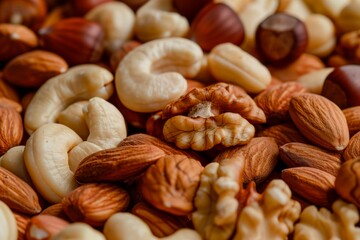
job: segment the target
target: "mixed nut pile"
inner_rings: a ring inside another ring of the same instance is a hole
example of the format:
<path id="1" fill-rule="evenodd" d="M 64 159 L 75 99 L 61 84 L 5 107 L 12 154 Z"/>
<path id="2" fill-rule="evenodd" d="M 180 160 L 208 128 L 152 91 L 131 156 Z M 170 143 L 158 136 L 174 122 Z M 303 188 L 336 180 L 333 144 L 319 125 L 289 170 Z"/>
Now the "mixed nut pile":
<path id="1" fill-rule="evenodd" d="M 182 240 L 303 239 L 360 239 L 359 217 L 360 201 L 360 65 L 360 0 L 153 0 L 0 0 L 0 240 L 71 240 L 134 240 L 177 239 Z"/>

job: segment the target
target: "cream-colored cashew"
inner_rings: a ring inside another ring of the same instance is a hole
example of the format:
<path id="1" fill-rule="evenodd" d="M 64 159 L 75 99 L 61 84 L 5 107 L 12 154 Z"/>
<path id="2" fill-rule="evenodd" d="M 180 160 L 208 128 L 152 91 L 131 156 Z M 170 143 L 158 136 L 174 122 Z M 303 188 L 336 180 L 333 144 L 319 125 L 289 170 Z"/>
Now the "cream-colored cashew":
<path id="1" fill-rule="evenodd" d="M 188 33 L 189 29 L 189 24 L 186 18 L 176 12 L 171 0 L 150 0 L 138 9 L 136 13 L 135 32 L 137 37 L 142 41 L 148 41 L 161 38 L 176 37 L 184 37 Z"/>
<path id="2" fill-rule="evenodd" d="M 112 84 L 113 76 L 109 71 L 102 67 L 92 64 L 85 64 L 72 67 L 66 72 L 50 79 L 43 84 L 38 90 L 27 107 L 24 118 L 24 123 L 26 131 L 30 134 L 34 132 L 38 128 L 44 124 L 54 122 L 61 111 L 71 104 L 81 100 L 86 100 L 96 96 L 107 99 L 113 94 L 113 86 Z"/>
<path id="3" fill-rule="evenodd" d="M 65 125 L 73 130 L 84 140 L 86 140 L 89 134 L 89 130 L 85 120 L 85 117 L 83 111 L 83 107 L 88 104 L 88 101 L 80 101 L 72 104 L 62 111 L 59 114 L 56 120 L 59 123 Z"/>
<path id="4" fill-rule="evenodd" d="M 68 151 L 83 141 L 73 130 L 72 130 L 64 125 L 55 123 L 48 123 L 37 129 L 30 137 L 26 143 L 25 147 L 24 156 L 25 165 L 32 180 L 37 190 L 45 199 L 51 203 L 57 203 L 61 201 L 63 197 L 78 186 L 73 173 L 69 168 L 68 155 Z"/>
<path id="5" fill-rule="evenodd" d="M 135 15 L 132 9 L 122 2 L 115 2 L 115 1 L 98 5 L 87 13 L 85 16 L 86 19 L 99 23 L 101 25 L 104 32 L 104 46 L 108 53 L 112 52 L 119 48 L 126 40 L 132 39 L 134 34 L 135 20 Z"/>
<path id="6" fill-rule="evenodd" d="M 318 94 L 320 95 L 322 90 L 323 84 L 327 76 L 332 72 L 334 68 L 324 68 L 322 69 L 313 71 L 308 73 L 301 76 L 297 79 L 297 82 L 299 82 L 312 93 Z"/>
<path id="7" fill-rule="evenodd" d="M 296 17 L 303 21 L 305 19 L 313 12 L 310 9 L 303 0 L 291 0 L 284 11 L 284 12 Z"/>
<path id="8" fill-rule="evenodd" d="M 0 157 L 0 166 L 8 170 L 23 180 L 30 185 L 32 185 L 32 181 L 29 175 L 25 166 L 23 155 L 25 147 L 26 146 L 20 145 L 22 146 L 17 146 L 13 147 L 6 152 L 5 154 Z"/>
<path id="9" fill-rule="evenodd" d="M 311 14 L 305 19 L 304 23 L 306 27 L 308 34 L 308 39 L 309 39 L 307 47 L 306 52 L 313 54 L 320 57 L 325 57 L 329 55 L 334 49 L 336 45 L 335 27 L 332 21 L 327 17 L 321 14 Z"/>
<path id="10" fill-rule="evenodd" d="M 245 38 L 241 46 L 245 51 L 252 53 L 255 51 L 255 34 L 257 27 L 261 21 L 275 12 L 278 6 L 278 0 L 252 0 L 250 3 L 246 4 L 243 10 L 239 13 L 239 17 L 242 21 L 245 33 Z"/>
<path id="11" fill-rule="evenodd" d="M 319 13 L 323 15 L 328 16 L 332 18 L 336 18 L 340 13 L 343 8 L 353 0 L 335 0 L 337 1 L 331 0 L 319 0 L 315 1 L 309 0 L 303 0 L 314 12 Z"/>
<path id="12" fill-rule="evenodd" d="M 335 20 L 336 26 L 337 24 L 337 29 L 339 33 L 344 33 L 354 31 L 360 29 L 360 1 L 358 0 L 352 0 L 347 4 L 342 9 L 339 14 Z"/>
<path id="13" fill-rule="evenodd" d="M 194 230 L 185 228 L 177 231 L 173 234 L 169 236 L 162 238 L 158 238 L 153 235 L 150 229 L 146 223 L 140 218 L 130 213 L 125 213 L 121 212 L 113 215 L 106 221 L 104 228 L 104 234 L 107 240 L 138 240 L 142 239 L 151 240 L 197 240 L 201 240 L 201 236 Z"/>
<path id="14" fill-rule="evenodd" d="M 100 232 L 89 225 L 85 223 L 76 222 L 76 223 L 69 224 L 68 226 L 61 230 L 61 231 L 51 238 L 51 240 L 105 240 L 105 236 Z"/>
<path id="15" fill-rule="evenodd" d="M 0 201 L 0 239 L 5 240 L 17 240 L 18 236 L 17 223 L 15 217 L 10 209 L 4 202 Z"/>
<path id="16" fill-rule="evenodd" d="M 152 112 L 160 110 L 168 103 L 177 99 L 186 92 L 187 86 L 186 78 L 191 78 L 197 75 L 201 68 L 203 53 L 200 47 L 195 43 L 189 40 L 182 38 L 166 38 L 151 41 L 140 46 L 131 51 L 122 61 L 119 65 L 116 72 L 115 81 L 116 90 L 119 98 L 124 106 L 134 111 L 141 112 Z"/>
<path id="17" fill-rule="evenodd" d="M 87 105 L 83 107 L 84 118 L 89 129 L 89 134 L 87 140 L 73 148 L 69 153 L 70 170 L 75 171 L 79 163 L 86 157 L 91 154 L 100 150 L 116 147 L 127 135 L 126 123 L 121 113 L 115 106 L 103 99 L 98 97 L 94 97 L 89 100 Z"/>
<path id="18" fill-rule="evenodd" d="M 257 60 L 256 58 L 244 51 L 239 47 L 233 44 L 229 43 L 218 44 L 215 48 L 213 48 L 208 56 L 209 69 L 212 74 L 218 81 L 230 83 L 243 87 L 247 92 L 252 93 L 258 93 L 266 88 L 270 84 L 271 80 L 271 75 L 268 69 Z"/>
<path id="19" fill-rule="evenodd" d="M 239 13 L 246 8 L 248 4 L 252 2 L 254 0 L 214 0 L 215 3 L 223 3 L 227 5 L 232 8 L 235 12 Z M 267 1 L 269 0 L 265 0 Z"/>

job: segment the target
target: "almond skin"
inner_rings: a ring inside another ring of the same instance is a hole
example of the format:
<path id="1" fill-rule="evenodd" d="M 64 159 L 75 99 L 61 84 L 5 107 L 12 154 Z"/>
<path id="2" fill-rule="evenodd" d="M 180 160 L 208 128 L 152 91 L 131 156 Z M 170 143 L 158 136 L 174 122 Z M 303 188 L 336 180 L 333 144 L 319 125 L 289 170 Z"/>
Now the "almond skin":
<path id="1" fill-rule="evenodd" d="M 335 181 L 336 177 L 328 173 L 315 168 L 307 167 L 297 167 L 295 168 L 284 169 L 281 174 L 282 179 L 287 183 L 291 190 L 295 192 L 300 196 L 311 203 L 323 207 L 330 207 L 332 203 L 336 198 L 335 187 Z"/>
<path id="2" fill-rule="evenodd" d="M 132 177 L 136 177 L 146 170 L 147 167 L 154 163 L 160 158 L 165 155 L 164 151 L 157 147 L 147 144 L 140 144 L 142 145 L 128 146 L 124 146 L 103 150 L 95 153 L 82 160 L 75 173 L 75 179 L 80 182 L 113 182 L 125 180 Z"/>
<path id="3" fill-rule="evenodd" d="M 293 142 L 295 143 L 288 143 L 280 147 L 280 156 L 281 160 L 285 162 L 288 167 L 310 167 L 318 169 L 329 173 L 335 176 L 337 176 L 340 167 L 342 163 L 341 160 L 341 154 L 336 152 L 332 152 L 328 150 L 325 150 L 315 146 L 307 144 Z"/>
<path id="4" fill-rule="evenodd" d="M 50 239 L 58 233 L 67 226 L 69 225 L 69 222 L 57 217 L 49 215 L 48 215 L 43 214 L 32 217 L 27 225 L 26 234 L 26 239 L 29 240 L 41 240 Z"/>
<path id="5" fill-rule="evenodd" d="M 347 161 L 355 158 L 360 157 L 360 131 L 353 136 L 351 138 L 348 145 L 344 151 L 343 154 L 343 158 Z"/>
<path id="6" fill-rule="evenodd" d="M 41 208 L 38 197 L 36 193 L 28 184 L 18 177 L 9 171 L 4 168 L 0 167 L 0 200 L 7 204 L 11 209 L 17 211 L 21 213 L 33 215 L 39 213 L 41 210 Z"/>
<path id="7" fill-rule="evenodd" d="M 35 50 L 20 55 L 13 59 L 5 66 L 3 74 L 5 80 L 14 85 L 22 87 L 39 87 L 46 81 L 51 78 L 64 72 L 68 69 L 68 65 L 63 58 L 58 55 L 51 52 L 40 50 Z"/>
<path id="8" fill-rule="evenodd" d="M 62 204 L 63 209 L 65 212 L 73 222 L 84 222 L 95 227 L 103 226 L 104 222 L 113 214 L 125 210 L 129 204 L 130 200 L 129 194 L 123 189 L 113 184 L 103 183 L 93 183 L 91 184 L 85 184 L 75 189 L 67 196 L 63 199 Z"/>
<path id="9" fill-rule="evenodd" d="M 14 212 L 13 213 L 17 223 L 18 235 L 18 240 L 25 240 L 25 235 L 27 226 L 30 220 L 30 217 L 26 216 L 28 215 L 21 214 Z"/>
<path id="10" fill-rule="evenodd" d="M 19 145 L 22 139 L 24 130 L 23 129 L 23 125 L 22 118 L 20 114 L 17 110 L 12 107 L 8 107 L 0 106 L 0 117 L 1 115 L 0 122 L 0 156 L 2 155 L 8 150 L 12 147 Z"/>
<path id="11" fill-rule="evenodd" d="M 359 131 L 360 131 L 360 106 L 357 106 L 348 108 L 342 110 L 344 114 L 348 124 L 350 135 L 351 136 L 355 134 Z"/>
<path id="12" fill-rule="evenodd" d="M 278 145 L 279 146 L 281 146 L 287 143 L 293 142 L 297 142 L 304 143 L 308 142 L 306 139 L 300 132 L 293 124 L 285 123 L 283 124 L 274 125 L 270 127 L 260 131 L 257 133 L 257 137 L 270 137 L 274 138 Z"/>
<path id="13" fill-rule="evenodd" d="M 240 160 L 245 159 L 245 164 L 244 177 L 243 182 L 246 184 L 251 181 L 255 181 L 257 185 L 258 184 L 265 180 L 271 173 L 274 169 L 276 165 L 279 152 L 278 146 L 274 138 L 268 137 L 257 137 L 252 139 L 251 139 L 249 143 L 243 146 L 238 146 L 230 148 L 222 152 L 216 157 L 214 161 L 219 162 L 224 159 L 234 158 L 238 158 Z"/>
<path id="14" fill-rule="evenodd" d="M 292 120 L 297 127 L 308 140 L 321 147 L 331 150 L 341 151 L 346 147 L 349 141 L 349 131 L 345 117 L 342 111 L 335 103 L 320 95 L 309 93 L 306 93 L 294 96 L 290 102 L 289 111 Z"/>

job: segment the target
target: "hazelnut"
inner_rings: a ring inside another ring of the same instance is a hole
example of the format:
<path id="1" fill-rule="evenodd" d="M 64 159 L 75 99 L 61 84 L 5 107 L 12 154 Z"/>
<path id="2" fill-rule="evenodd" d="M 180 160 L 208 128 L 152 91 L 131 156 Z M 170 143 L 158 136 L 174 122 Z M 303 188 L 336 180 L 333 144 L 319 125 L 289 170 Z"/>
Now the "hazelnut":
<path id="1" fill-rule="evenodd" d="M 231 9 L 228 5 L 221 3 L 210 3 L 205 6 L 196 16 L 194 20 L 191 25 L 191 38 L 199 44 L 201 48 L 205 51 L 210 51 L 214 47 L 219 44 L 227 42 L 232 43 L 236 45 L 240 45 L 244 39 L 244 30 L 243 25 L 239 17 L 235 11 Z"/>
<path id="2" fill-rule="evenodd" d="M 262 21 L 257 28 L 255 36 L 257 50 L 263 60 L 268 63 L 276 65 L 286 65 L 294 61 L 299 58 L 301 54 L 305 52 L 308 41 L 308 36 L 306 28 L 303 22 L 296 17 L 283 13 L 278 13 L 271 15 Z"/>
<path id="3" fill-rule="evenodd" d="M 184 16 L 191 22 L 196 15 L 206 4 L 210 2 L 210 0 L 199 0 L 195 1 L 191 0 L 173 0 L 173 4 L 175 8 L 180 14 Z"/>
<path id="4" fill-rule="evenodd" d="M 346 65 L 339 67 L 335 68 L 327 77 L 324 82 L 321 94 L 325 97 L 329 99 L 339 106 L 340 108 L 344 108 L 349 107 L 360 105 L 360 85 L 358 80 L 360 77 L 360 66 L 354 65 Z"/>

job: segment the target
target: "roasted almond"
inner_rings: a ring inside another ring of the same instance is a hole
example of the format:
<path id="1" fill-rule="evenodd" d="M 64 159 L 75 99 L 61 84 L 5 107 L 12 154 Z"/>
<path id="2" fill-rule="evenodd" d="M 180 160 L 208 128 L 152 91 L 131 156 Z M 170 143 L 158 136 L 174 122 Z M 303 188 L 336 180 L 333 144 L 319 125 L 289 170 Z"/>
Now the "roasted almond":
<path id="1" fill-rule="evenodd" d="M 123 189 L 113 184 L 103 183 L 93 183 L 91 184 L 85 184 L 77 188 L 71 192 L 63 199 L 62 204 L 63 209 L 65 212 L 73 222 L 84 222 L 95 227 L 103 226 L 104 222 L 113 214 L 125 210 L 129 204 L 130 198 L 128 193 Z"/>
<path id="2" fill-rule="evenodd" d="M 147 167 L 156 162 L 160 158 L 165 155 L 164 151 L 157 147 L 149 144 L 141 144 L 137 145 L 126 145 L 100 151 L 89 156 L 82 160 L 75 173 L 75 179 L 80 182 L 113 182 L 126 180 L 132 177 L 135 177 L 145 171 Z"/>
<path id="3" fill-rule="evenodd" d="M 359 131 L 360 131 L 360 106 L 357 106 L 348 108 L 342 110 L 344 114 L 347 121 L 350 134 L 350 136 L 354 135 L 355 134 Z"/>
<path id="4" fill-rule="evenodd" d="M 63 209 L 62 204 L 63 203 L 58 203 L 51 205 L 44 209 L 40 214 L 52 215 L 53 216 L 61 218 L 67 221 L 70 221 L 69 217 L 66 214 Z"/>
<path id="5" fill-rule="evenodd" d="M 307 91 L 305 87 L 299 83 L 295 82 L 286 82 L 269 87 L 262 92 L 254 98 L 256 103 L 264 112 L 266 116 L 267 122 L 269 124 L 280 123 L 285 121 L 289 119 L 289 113 L 288 111 L 291 98 L 296 94 L 303 93 Z"/>
<path id="6" fill-rule="evenodd" d="M 26 239 L 29 240 L 41 240 L 50 239 L 58 233 L 67 226 L 70 224 L 66 221 L 60 218 L 54 216 L 42 214 L 43 215 L 39 215 L 32 217 L 27 225 L 26 234 Z"/>
<path id="7" fill-rule="evenodd" d="M 16 89 L 5 81 L 3 77 L 3 72 L 0 72 L 0 97 L 2 97 L 7 98 L 16 102 L 19 102 L 20 100 L 19 95 Z"/>
<path id="8" fill-rule="evenodd" d="M 214 161 L 220 162 L 225 159 L 234 158 L 238 158 L 240 161 L 245 160 L 244 177 L 243 182 L 246 184 L 250 182 L 250 181 L 254 181 L 258 184 L 265 180 L 271 173 L 275 167 L 279 153 L 279 149 L 277 144 L 274 138 L 268 137 L 257 137 L 252 139 L 249 143 L 243 146 L 236 146 L 228 149 L 224 151 L 217 156 Z"/>
<path id="9" fill-rule="evenodd" d="M 30 220 L 30 217 L 26 215 L 13 212 L 13 214 L 17 223 L 18 235 L 18 240 L 25 240 L 25 235 L 27 226 Z"/>
<path id="10" fill-rule="evenodd" d="M 4 153 L 12 147 L 19 145 L 22 139 L 23 135 L 23 125 L 22 118 L 20 114 L 17 110 L 12 107 L 8 107 L 0 106 L 0 117 L 1 115 L 0 122 L 0 155 L 4 154 Z"/>
<path id="11" fill-rule="evenodd" d="M 306 139 L 300 132 L 293 124 L 286 123 L 282 124 L 274 125 L 272 126 L 259 131 L 257 134 L 258 137 L 270 137 L 274 138 L 278 145 L 281 146 L 287 143 L 293 142 L 297 142 L 304 143 L 308 142 Z"/>
<path id="12" fill-rule="evenodd" d="M 336 152 L 329 151 L 312 145 L 301 143 L 297 143 L 288 143 L 280 147 L 280 156 L 281 160 L 285 162 L 288 167 L 310 167 L 318 169 L 329 173 L 335 176 L 337 176 L 340 167 L 342 163 L 341 160 L 341 154 Z"/>
<path id="13" fill-rule="evenodd" d="M 64 72 L 68 69 L 68 65 L 63 58 L 58 55 L 51 52 L 40 50 L 35 50 L 20 55 L 11 60 L 5 67 L 3 72 L 5 80 L 14 85 L 22 87 L 39 87 L 45 82 L 49 79 Z"/>
<path id="14" fill-rule="evenodd" d="M 359 132 L 352 136 L 347 147 L 346 148 L 343 153 L 343 158 L 347 161 L 354 158 L 360 157 L 360 132 Z"/>
<path id="15" fill-rule="evenodd" d="M 32 215 L 40 212 L 41 208 L 38 197 L 36 193 L 28 184 L 18 177 L 9 171 L 4 168 L 0 167 L 0 200 L 7 204 L 11 209 L 19 212 Z"/>
<path id="16" fill-rule="evenodd" d="M 294 168 L 283 169 L 281 176 L 283 180 L 287 183 L 291 190 L 295 192 L 302 197 L 311 203 L 323 207 L 330 207 L 332 203 L 336 198 L 335 187 L 335 181 L 336 177 L 328 173 L 318 169 L 309 167 L 298 167 Z"/>
<path id="17" fill-rule="evenodd" d="M 320 95 L 309 93 L 303 93 L 293 97 L 290 102 L 289 111 L 291 118 L 297 127 L 308 140 L 321 147 L 331 150 L 341 151 L 346 147 L 349 141 L 349 130 L 346 119 L 342 111 L 335 103 Z"/>

